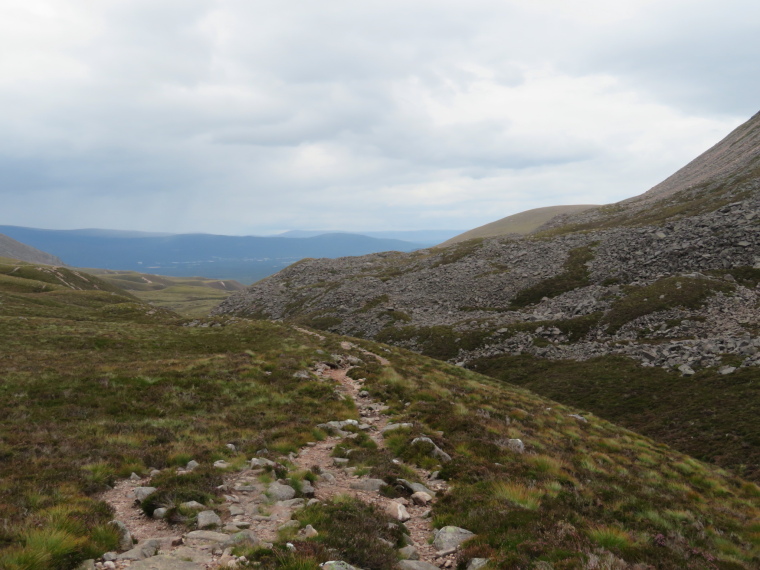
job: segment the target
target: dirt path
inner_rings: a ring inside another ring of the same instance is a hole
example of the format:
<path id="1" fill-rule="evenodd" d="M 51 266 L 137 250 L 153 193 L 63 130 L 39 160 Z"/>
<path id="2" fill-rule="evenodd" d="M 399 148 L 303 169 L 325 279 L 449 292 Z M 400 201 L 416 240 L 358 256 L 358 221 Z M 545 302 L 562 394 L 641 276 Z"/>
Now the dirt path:
<path id="1" fill-rule="evenodd" d="M 307 470 L 317 465 L 323 475 L 314 486 L 314 495 L 317 500 L 326 501 L 338 495 L 349 495 L 376 506 L 387 512 L 394 502 L 403 504 L 411 518 L 405 524 L 420 560 L 441 567 L 451 567 L 455 561 L 453 555 L 437 557 L 434 547 L 429 543 L 432 536 L 432 528 L 429 516 L 431 504 L 419 505 L 405 498 L 389 499 L 376 492 L 359 489 L 362 479 L 353 475 L 353 471 L 336 466 L 331 453 L 344 437 L 332 435 L 323 441 L 310 443 L 289 459 L 299 468 Z M 138 547 L 150 539 L 161 539 L 160 554 L 193 562 L 184 562 L 188 570 L 201 570 L 235 566 L 237 562 L 223 543 L 193 538 L 193 533 L 182 533 L 165 522 L 146 517 L 135 503 L 133 492 L 135 487 L 150 486 L 150 479 L 121 481 L 113 488 L 100 497 L 115 509 L 115 519 L 123 522 L 138 542 Z M 217 529 L 229 534 L 249 528 L 263 544 L 276 541 L 279 528 L 289 522 L 294 511 L 304 505 L 304 499 L 285 500 L 272 503 L 267 497 L 268 485 L 260 482 L 258 477 L 265 472 L 262 467 L 229 474 L 225 478 L 224 504 L 215 510 L 222 518 L 223 529 Z M 335 390 L 354 401 L 359 411 L 364 430 L 379 448 L 386 448 L 382 431 L 388 424 L 388 416 L 384 414 L 385 406 L 369 398 L 362 385 L 363 380 L 350 377 L 351 366 L 347 364 L 340 368 L 321 365 L 314 371 L 325 380 L 335 381 Z M 174 562 L 167 562 L 168 566 L 161 566 L 161 555 L 147 559 L 153 564 L 148 566 L 146 561 L 114 560 L 110 562 L 97 561 L 95 568 L 174 568 Z M 375 358 L 384 366 L 390 364 L 387 360 L 348 342 L 342 342 L 340 347 L 346 351 L 359 352 L 366 358 Z M 429 481 L 430 473 L 421 469 L 415 469 L 419 479 L 433 491 L 441 491 L 442 487 L 434 488 Z M 296 329 L 321 338 L 323 336 L 304 329 Z"/>

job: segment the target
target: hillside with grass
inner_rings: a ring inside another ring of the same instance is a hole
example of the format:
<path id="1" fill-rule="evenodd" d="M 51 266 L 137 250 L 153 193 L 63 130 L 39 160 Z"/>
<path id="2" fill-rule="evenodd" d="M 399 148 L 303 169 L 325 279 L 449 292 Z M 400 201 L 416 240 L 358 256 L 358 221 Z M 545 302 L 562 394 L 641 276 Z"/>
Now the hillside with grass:
<path id="1" fill-rule="evenodd" d="M 232 293 L 244 289 L 244 285 L 234 280 L 220 280 L 201 277 L 173 277 L 128 271 L 93 269 L 84 269 L 89 273 L 98 276 L 105 281 L 126 291 L 145 302 L 163 308 L 168 309 L 186 317 L 200 317 L 205 316 Z"/>
<path id="2" fill-rule="evenodd" d="M 561 206 L 552 206 L 533 209 L 518 213 L 464 232 L 441 243 L 439 247 L 445 247 L 473 239 L 482 238 L 488 238 L 516 234 L 526 235 L 533 232 L 557 216 L 586 211 L 599 206 L 591 205 L 565 205 Z"/>
<path id="3" fill-rule="evenodd" d="M 304 260 L 226 299 L 214 314 L 239 315 L 282 320 L 391 344 L 529 387 L 569 405 L 581 407 L 693 455 L 756 480 L 760 480 L 760 399 L 757 388 L 760 377 L 760 174 L 760 115 L 756 115 L 725 139 L 650 192 L 619 204 L 558 217 L 530 235 L 472 239 L 449 246 L 407 253 L 387 253 L 337 260 Z"/>
<path id="4" fill-rule="evenodd" d="M 0 567 L 10 569 L 72 569 L 89 560 L 104 566 L 103 553 L 123 566 L 124 534 L 110 520 L 123 508 L 147 521 L 161 508 L 166 540 L 142 537 L 131 550 L 147 557 L 131 563 L 134 568 L 206 568 L 191 557 L 208 555 L 211 567 L 231 558 L 239 567 L 315 569 L 326 560 L 342 560 L 359 568 L 391 570 L 407 545 L 464 569 L 475 558 L 494 568 L 642 568 L 749 569 L 760 563 L 760 487 L 583 411 L 570 408 L 509 384 L 405 350 L 325 333 L 320 335 L 290 325 L 225 316 L 193 321 L 151 306 L 91 275 L 57 268 L 6 262 L 0 282 L 0 334 L 2 369 L 0 435 L 0 518 Z M 108 502 L 121 487 L 141 492 L 142 508 Z M 451 549 L 434 552 L 452 526 L 470 532 Z M 324 498 L 336 479 L 353 487 L 377 490 Z M 414 516 L 390 518 L 377 504 L 405 504 Z M 434 493 L 427 509 L 415 507 L 411 496 L 420 485 Z M 309 469 L 310 454 L 319 448 L 333 454 L 329 464 Z M 256 516 L 231 514 L 250 496 Z M 362 390 L 347 394 L 338 380 L 350 378 Z M 210 513 L 220 518 L 214 531 L 203 530 Z M 407 542 L 423 532 L 433 544 Z M 290 522 L 274 517 L 285 508 Z"/>

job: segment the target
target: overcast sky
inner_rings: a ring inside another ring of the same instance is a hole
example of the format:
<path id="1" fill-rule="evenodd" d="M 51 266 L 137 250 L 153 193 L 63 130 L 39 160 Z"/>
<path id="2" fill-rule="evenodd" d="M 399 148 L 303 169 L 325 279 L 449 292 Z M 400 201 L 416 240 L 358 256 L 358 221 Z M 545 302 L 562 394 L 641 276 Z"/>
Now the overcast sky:
<path id="1" fill-rule="evenodd" d="M 160 231 L 262 234 L 289 229 L 468 229 L 526 209 L 557 204 L 609 203 L 642 193 L 712 145 L 760 109 L 760 2 L 754 0 L 87 0 L 0 0 L 0 224 L 66 229 L 90 227 Z"/>

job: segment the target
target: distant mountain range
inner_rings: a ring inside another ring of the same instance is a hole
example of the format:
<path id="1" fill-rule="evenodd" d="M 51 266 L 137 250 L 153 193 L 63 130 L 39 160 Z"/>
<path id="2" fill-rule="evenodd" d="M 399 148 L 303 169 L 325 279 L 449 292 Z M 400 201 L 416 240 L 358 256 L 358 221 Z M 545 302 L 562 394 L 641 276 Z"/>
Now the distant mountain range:
<path id="1" fill-rule="evenodd" d="M 78 230 L 51 230 L 12 226 L 0 226 L 0 232 L 33 248 L 49 252 L 70 266 L 108 269 L 131 270 L 178 277 L 200 276 L 218 279 L 234 279 L 244 283 L 251 283 L 274 273 L 292 263 L 305 258 L 331 258 L 362 255 L 391 250 L 408 252 L 423 248 L 424 244 L 345 233 L 324 234 L 311 237 L 283 237 L 231 236 L 204 234 L 163 234 L 90 229 Z"/>
<path id="2" fill-rule="evenodd" d="M 450 239 L 462 233 L 462 230 L 409 230 L 407 231 L 378 231 L 360 232 L 360 235 L 368 236 L 379 239 L 392 239 L 405 241 L 428 246 L 433 246 Z M 321 231 L 320 230 L 292 230 L 277 235 L 277 237 L 296 238 L 305 238 L 318 236 L 333 233 L 351 233 L 349 232 Z"/>

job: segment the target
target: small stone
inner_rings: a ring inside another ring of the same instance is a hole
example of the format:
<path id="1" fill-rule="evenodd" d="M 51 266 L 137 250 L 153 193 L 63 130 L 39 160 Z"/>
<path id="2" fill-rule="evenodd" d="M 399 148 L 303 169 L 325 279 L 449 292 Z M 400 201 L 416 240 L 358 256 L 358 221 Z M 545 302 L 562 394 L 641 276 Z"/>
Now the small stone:
<path id="1" fill-rule="evenodd" d="M 408 560 L 419 560 L 419 554 L 416 548 L 412 545 L 409 545 L 399 549 L 399 553 L 402 558 Z"/>
<path id="2" fill-rule="evenodd" d="M 230 465 L 229 463 L 223 460 L 218 460 L 214 462 L 213 466 L 216 468 L 225 469 L 229 467 Z"/>
<path id="3" fill-rule="evenodd" d="M 511 451 L 515 453 L 522 454 L 525 450 L 525 446 L 521 439 L 508 439 L 506 447 Z"/>
<path id="4" fill-rule="evenodd" d="M 150 471 L 150 477 L 154 477 L 158 475 L 160 475 L 161 471 L 156 469 L 154 469 Z"/>
<path id="5" fill-rule="evenodd" d="M 335 457 L 337 458 L 333 458 L 333 464 L 336 466 L 341 467 L 347 465 L 349 461 L 349 459 L 345 458 L 339 458 Z"/>
<path id="6" fill-rule="evenodd" d="M 110 561 L 105 561 L 103 564 L 103 568 L 109 570 L 115 570 L 116 568 L 116 566 L 114 562 L 109 560 Z"/>
<path id="7" fill-rule="evenodd" d="M 129 478 L 129 479 L 134 481 L 138 481 L 142 478 L 134 472 L 132 472 Z"/>
<path id="8" fill-rule="evenodd" d="M 196 501 L 189 501 L 181 504 L 181 507 L 188 509 L 201 510 L 206 509 L 204 505 Z"/>
<path id="9" fill-rule="evenodd" d="M 185 468 L 189 471 L 191 471 L 200 466 L 200 465 L 197 461 L 193 460 L 192 460 L 190 461 L 189 461 Z"/>
<path id="10" fill-rule="evenodd" d="M 312 538 L 318 536 L 319 533 L 314 529 L 312 525 L 307 525 L 306 527 L 299 532 L 299 536 L 301 536 L 305 538 Z"/>
<path id="11" fill-rule="evenodd" d="M 695 371 L 689 366 L 685 364 L 681 364 L 683 365 L 678 366 L 678 370 L 682 373 L 683 376 L 690 376 L 695 374 Z"/>
<path id="12" fill-rule="evenodd" d="M 230 443 L 228 443 L 227 445 L 226 443 L 226 448 L 233 452 L 236 452 L 236 447 L 234 444 Z"/>
<path id="13" fill-rule="evenodd" d="M 163 507 L 159 507 L 154 510 L 152 516 L 153 519 L 157 519 L 158 520 L 166 518 L 167 513 L 168 509 Z"/>
<path id="14" fill-rule="evenodd" d="M 718 373 L 722 375 L 726 375 L 731 374 L 736 371 L 736 368 L 731 366 L 722 366 L 718 371 Z"/>
<path id="15" fill-rule="evenodd" d="M 315 490 L 310 481 L 304 480 L 301 484 L 301 493 L 306 497 L 313 497 L 315 494 Z"/>

